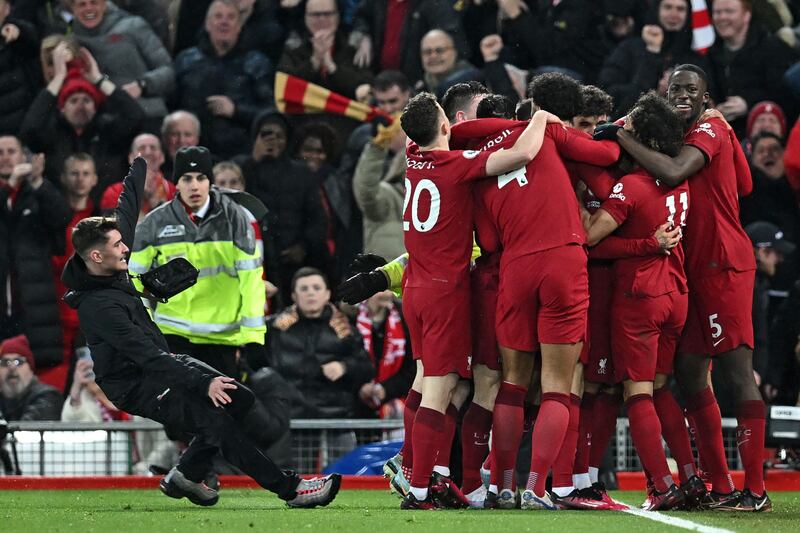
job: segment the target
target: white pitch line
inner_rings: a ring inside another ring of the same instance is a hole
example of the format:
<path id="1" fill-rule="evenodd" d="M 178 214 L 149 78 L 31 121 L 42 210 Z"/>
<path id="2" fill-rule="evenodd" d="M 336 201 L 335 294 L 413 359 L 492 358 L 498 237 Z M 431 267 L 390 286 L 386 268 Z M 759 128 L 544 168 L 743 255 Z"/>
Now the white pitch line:
<path id="1" fill-rule="evenodd" d="M 734 533 L 733 531 L 721 528 L 708 526 L 696 523 L 689 520 L 663 514 L 659 512 L 639 510 L 641 509 L 632 508 L 622 511 L 629 514 L 662 523 L 672 526 L 702 533 Z"/>

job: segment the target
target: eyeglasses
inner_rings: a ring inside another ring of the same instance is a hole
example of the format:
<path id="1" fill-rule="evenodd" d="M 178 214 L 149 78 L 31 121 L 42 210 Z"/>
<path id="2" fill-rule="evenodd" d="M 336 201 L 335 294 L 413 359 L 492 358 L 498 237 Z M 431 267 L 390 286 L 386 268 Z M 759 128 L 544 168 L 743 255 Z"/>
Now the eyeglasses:
<path id="1" fill-rule="evenodd" d="M 27 364 L 27 359 L 23 357 L 16 358 L 6 358 L 0 359 L 0 367 L 4 368 L 13 367 L 18 367 Z"/>
<path id="2" fill-rule="evenodd" d="M 328 18 L 333 17 L 338 15 L 338 11 L 321 11 L 317 12 L 306 12 L 305 15 L 306 17 L 318 19 L 324 18 Z"/>
<path id="3" fill-rule="evenodd" d="M 453 49 L 453 46 L 448 46 L 444 47 L 425 48 L 421 49 L 421 55 L 425 57 L 433 55 L 441 55 L 450 50 Z"/>

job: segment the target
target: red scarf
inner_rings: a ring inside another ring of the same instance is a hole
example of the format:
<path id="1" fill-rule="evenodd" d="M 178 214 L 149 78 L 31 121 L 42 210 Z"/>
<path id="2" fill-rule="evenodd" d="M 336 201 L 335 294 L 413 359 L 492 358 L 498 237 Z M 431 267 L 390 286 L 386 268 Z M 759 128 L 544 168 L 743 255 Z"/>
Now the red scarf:
<path id="1" fill-rule="evenodd" d="M 397 373 L 402 367 L 406 351 L 406 344 L 407 340 L 400 315 L 397 309 L 394 305 L 389 309 L 386 321 L 384 343 L 382 357 L 377 362 L 372 336 L 372 321 L 369 316 L 369 312 L 366 303 L 360 303 L 356 323 L 359 333 L 363 336 L 364 347 L 373 363 L 377 368 L 376 383 L 382 383 Z"/>

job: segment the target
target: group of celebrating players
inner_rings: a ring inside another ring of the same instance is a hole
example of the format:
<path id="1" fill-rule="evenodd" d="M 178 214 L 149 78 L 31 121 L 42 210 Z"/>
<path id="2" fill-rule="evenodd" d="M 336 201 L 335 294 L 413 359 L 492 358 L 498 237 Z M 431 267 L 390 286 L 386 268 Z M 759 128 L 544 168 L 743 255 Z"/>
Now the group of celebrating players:
<path id="1" fill-rule="evenodd" d="M 608 496 L 596 474 L 624 399 L 634 444 L 649 482 L 645 510 L 704 509 L 735 511 L 770 511 L 772 505 L 764 487 L 762 467 L 766 410 L 753 377 L 751 304 L 756 267 L 752 247 L 739 221 L 738 197 L 749 193 L 753 182 L 738 139 L 719 113 L 708 108 L 707 75 L 695 65 L 680 65 L 670 77 L 666 100 L 652 93 L 643 95 L 624 119 L 591 130 L 610 109 L 609 96 L 555 72 L 532 79 L 526 100 L 515 110 L 475 82 L 453 86 L 440 103 L 426 92 L 411 99 L 399 120 L 408 138 L 404 222 L 406 254 L 382 267 L 352 276 L 337 291 L 346 302 L 355 303 L 386 287 L 400 289 L 418 370 L 404 412 L 405 441 L 401 452 L 385 465 L 393 488 L 403 496 L 402 509 L 477 507 L 511 509 L 625 509 Z M 720 412 L 709 381 L 711 360 L 738 395 L 737 440 L 746 475 L 742 491 L 733 487 L 723 448 Z M 450 451 L 459 412 L 472 390 L 474 394 L 462 420 L 463 482 L 459 488 L 450 479 Z M 525 431 L 532 432 L 530 474 L 518 485 L 514 467 Z M 662 435 L 678 465 L 678 481 L 672 477 L 661 441 Z M 693 432 L 707 486 L 695 464 L 686 419 Z M 673 373 L 686 407 L 685 414 L 667 385 Z M 544 488 L 552 470 L 552 491 Z M 485 483 L 481 470 L 491 471 Z"/>

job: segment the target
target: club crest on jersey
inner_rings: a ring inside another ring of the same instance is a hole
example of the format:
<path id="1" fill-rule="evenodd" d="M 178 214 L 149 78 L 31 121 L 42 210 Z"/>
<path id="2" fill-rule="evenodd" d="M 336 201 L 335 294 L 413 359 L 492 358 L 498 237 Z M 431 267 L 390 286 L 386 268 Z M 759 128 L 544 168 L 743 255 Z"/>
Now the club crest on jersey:
<path id="1" fill-rule="evenodd" d="M 626 198 L 624 194 L 622 194 L 623 187 L 623 183 L 618 182 L 613 186 L 612 192 L 609 196 L 609 198 L 616 198 L 620 200 L 625 201 Z"/>
<path id="2" fill-rule="evenodd" d="M 479 155 L 481 151 L 470 150 L 466 150 L 462 152 L 463 157 L 467 159 L 473 159 Z"/>
<path id="3" fill-rule="evenodd" d="M 703 132 L 715 139 L 716 135 L 712 128 L 711 123 L 705 122 L 698 125 L 699 126 L 692 131 L 698 133 Z"/>
<path id="4" fill-rule="evenodd" d="M 607 358 L 603 358 L 598 361 L 598 368 L 597 373 L 601 375 L 605 375 L 607 371 Z"/>
<path id="5" fill-rule="evenodd" d="M 160 239 L 177 237 L 184 236 L 186 233 L 185 226 L 181 224 L 182 225 L 168 225 L 162 228 L 157 237 Z"/>

